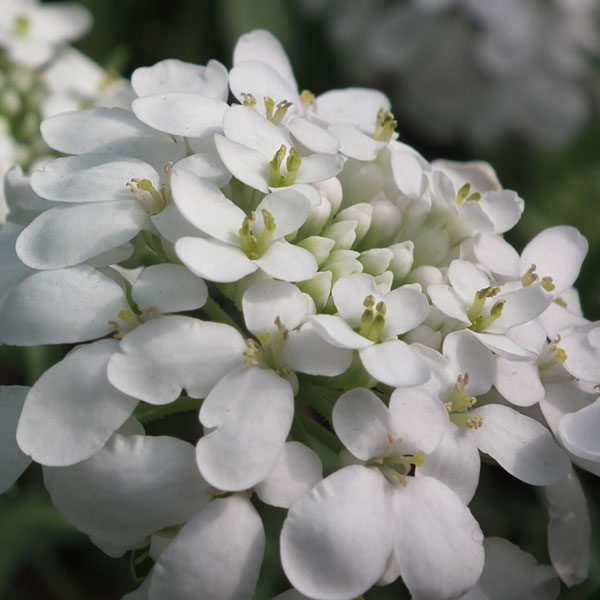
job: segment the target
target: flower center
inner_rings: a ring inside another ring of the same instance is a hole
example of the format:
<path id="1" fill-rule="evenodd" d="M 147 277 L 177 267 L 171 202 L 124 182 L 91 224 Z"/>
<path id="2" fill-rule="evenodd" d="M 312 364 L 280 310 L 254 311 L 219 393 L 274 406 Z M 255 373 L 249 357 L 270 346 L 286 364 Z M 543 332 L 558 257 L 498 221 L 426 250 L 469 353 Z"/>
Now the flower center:
<path id="1" fill-rule="evenodd" d="M 394 132 L 397 126 L 397 121 L 394 116 L 393 113 L 386 109 L 382 108 L 377 113 L 375 130 L 373 138 L 378 141 L 389 142 L 392 138 Z"/>
<path id="2" fill-rule="evenodd" d="M 252 229 L 256 219 L 256 214 L 254 211 L 244 218 L 242 226 L 239 230 L 240 246 L 249 259 L 255 260 L 263 256 L 269 247 L 276 227 L 273 217 L 267 210 L 262 209 L 261 213 L 264 221 L 264 229 L 257 238 Z"/>
<path id="3" fill-rule="evenodd" d="M 528 287 L 538 282 L 546 291 L 550 292 L 555 289 L 552 278 L 548 276 L 544 277 L 540 280 L 540 279 L 536 272 L 536 265 L 532 264 L 525 274 L 521 277 L 521 282 L 524 287 Z"/>
<path id="4" fill-rule="evenodd" d="M 288 153 L 286 146 L 282 144 L 269 163 L 269 173 L 268 177 L 269 185 L 273 187 L 282 187 L 292 185 L 295 181 L 299 169 L 301 165 L 301 158 L 295 149 L 291 147 Z M 285 158 L 285 170 L 282 169 Z"/>
<path id="5" fill-rule="evenodd" d="M 558 347 L 558 343 L 560 342 L 560 335 L 557 336 L 544 350 L 540 357 L 538 364 L 538 370 L 541 372 L 548 370 L 557 364 L 561 364 L 565 362 L 567 358 L 567 354 L 563 349 Z"/>
<path id="6" fill-rule="evenodd" d="M 482 426 L 483 422 L 483 416 L 479 415 L 472 415 L 469 411 L 477 402 L 476 398 L 465 393 L 465 389 L 469 382 L 469 374 L 466 372 L 464 376 L 458 375 L 456 383 L 453 389 L 444 405 L 448 411 L 451 421 L 456 425 L 470 429 L 476 429 Z"/>
<path id="7" fill-rule="evenodd" d="M 500 292 L 500 288 L 496 287 L 487 287 L 476 292 L 473 303 L 467 311 L 467 315 L 471 322 L 470 329 L 476 332 L 482 332 L 501 316 L 505 300 L 500 300 L 493 305 L 488 315 L 482 314 L 487 299 L 495 296 Z"/>
<path id="8" fill-rule="evenodd" d="M 160 213 L 167 206 L 167 201 L 164 196 L 164 188 L 160 191 L 155 188 L 151 181 L 144 179 L 132 178 L 126 185 L 137 199 L 139 203 L 150 216 Z"/>
<path id="9" fill-rule="evenodd" d="M 383 301 L 376 302 L 374 295 L 368 295 L 363 302 L 365 309 L 361 317 L 361 324 L 356 333 L 374 342 L 379 341 L 379 336 L 385 325 L 385 316 L 387 308 Z"/>
<path id="10" fill-rule="evenodd" d="M 112 320 L 108 323 L 115 328 L 114 338 L 121 339 L 127 334 L 139 326 L 148 321 L 162 316 L 156 307 L 151 307 L 142 309 L 138 313 L 131 311 L 123 310 L 118 313 L 118 320 Z"/>
<path id="11" fill-rule="evenodd" d="M 467 182 L 461 187 L 457 193 L 456 198 L 456 205 L 462 206 L 465 202 L 472 201 L 479 201 L 481 198 L 481 194 L 477 192 L 470 194 L 471 184 Z"/>
<path id="12" fill-rule="evenodd" d="M 289 337 L 289 331 L 283 324 L 279 316 L 277 316 L 274 321 L 278 331 L 273 335 L 267 331 L 258 336 L 258 341 L 251 339 L 246 340 L 247 349 L 243 353 L 246 358 L 246 365 L 269 369 L 274 371 L 283 378 L 287 378 L 291 375 L 292 371 L 289 367 L 282 365 L 280 359 L 282 355 L 283 346 Z"/>

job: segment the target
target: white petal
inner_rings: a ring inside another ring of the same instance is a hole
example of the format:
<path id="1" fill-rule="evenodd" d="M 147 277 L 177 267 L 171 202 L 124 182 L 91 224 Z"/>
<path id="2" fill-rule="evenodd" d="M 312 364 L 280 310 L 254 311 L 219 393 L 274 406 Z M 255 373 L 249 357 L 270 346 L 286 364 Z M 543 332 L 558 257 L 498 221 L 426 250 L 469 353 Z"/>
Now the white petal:
<path id="1" fill-rule="evenodd" d="M 388 144 L 376 140 L 371 136 L 367 135 L 352 125 L 339 124 L 330 126 L 329 130 L 337 139 L 339 143 L 341 153 L 348 157 L 362 161 L 374 161 L 381 149 Z"/>
<path id="2" fill-rule="evenodd" d="M 212 135 L 222 130 L 223 117 L 228 106 L 225 101 L 191 93 L 171 92 L 137 98 L 132 103 L 132 110 L 141 121 L 160 131 L 187 137 L 202 137 Z"/>
<path id="3" fill-rule="evenodd" d="M 486 275 L 470 262 L 461 260 L 453 260 L 448 269 L 448 278 L 455 291 L 466 306 L 470 306 L 474 301 L 476 292 L 490 285 L 489 280 Z"/>
<path id="4" fill-rule="evenodd" d="M 215 137 L 215 142 L 220 158 L 232 175 L 244 183 L 264 193 L 269 193 L 269 187 L 267 182 L 268 166 L 267 161 L 263 155 L 256 150 L 217 134 Z"/>
<path id="5" fill-rule="evenodd" d="M 96 108 L 90 110 L 65 113 L 60 114 L 43 121 L 41 128 L 42 134 L 47 144 L 60 152 L 68 154 L 82 154 L 90 152 L 117 154 L 141 159 L 151 164 L 159 171 L 168 161 L 175 162 L 186 155 L 185 145 L 175 141 L 172 136 L 155 130 L 143 124 L 129 111 L 118 108 Z"/>
<path id="6" fill-rule="evenodd" d="M 270 370 L 252 367 L 243 367 L 224 377 L 212 390 L 205 400 L 200 411 L 200 419 L 205 428 L 212 430 L 198 441 L 196 455 L 200 471 L 207 481 L 220 490 L 241 491 L 252 487 L 264 479 L 271 472 L 278 460 L 291 426 L 294 411 L 293 392 L 289 383 Z"/>
<path id="7" fill-rule="evenodd" d="M 600 462 L 600 437 L 598 434 L 600 426 L 600 399 L 582 409 L 563 416 L 560 421 L 559 427 L 560 437 L 566 448 L 575 455 L 582 458 Z"/>
<path id="8" fill-rule="evenodd" d="M 324 181 L 337 175 L 342 171 L 344 163 L 344 159 L 341 155 L 335 154 L 315 153 L 301 158 L 303 159 L 295 179 L 296 183 L 315 183 Z"/>
<path id="9" fill-rule="evenodd" d="M 171 179 L 171 189 L 173 194 L 174 202 L 181 213 L 191 224 L 213 237 L 229 244 L 239 244 L 239 230 L 245 218 L 246 214 L 220 191 L 215 184 L 202 178 L 191 172 L 179 167 L 174 167 Z"/>
<path id="10" fill-rule="evenodd" d="M 110 382 L 123 392 L 150 403 L 160 405 L 169 403 L 177 399 L 183 388 L 193 398 L 204 398 L 219 380 L 228 372 L 243 364 L 246 346 L 240 334 L 232 327 L 219 323 L 205 322 L 185 316 L 168 316 L 152 320 L 137 328 L 123 338 L 117 353 L 110 360 L 107 371 Z"/>
<path id="11" fill-rule="evenodd" d="M 224 133 L 227 139 L 252 149 L 260 153 L 263 157 L 265 167 L 282 145 L 289 149 L 291 143 L 284 130 L 267 120 L 254 110 L 241 105 L 233 105 L 226 112 L 223 123 Z"/>
<path id="12" fill-rule="evenodd" d="M 177 240 L 175 244 L 175 252 L 184 265 L 197 275 L 210 281 L 225 282 L 231 282 L 236 281 L 258 269 L 257 261 L 251 261 L 239 247 L 213 239 L 205 239 L 197 237 L 184 237 Z"/>
<path id="13" fill-rule="evenodd" d="M 411 350 L 408 344 L 396 339 L 376 344 L 359 350 L 359 354 L 364 367 L 370 375 L 385 384 L 393 386 L 414 386 L 424 383 L 430 376 L 429 370 L 424 361 Z"/>
<path id="14" fill-rule="evenodd" d="M 109 321 L 117 318 L 118 313 L 123 310 L 130 310 L 121 287 L 110 278 L 89 266 L 81 265 L 65 269 L 36 272 L 11 289 L 3 296 L 0 306 L 0 341 L 7 344 L 26 345 L 73 343 L 97 338 L 115 331 Z"/>
<path id="15" fill-rule="evenodd" d="M 213 500 L 183 527 L 176 537 L 158 559 L 152 573 L 149 600 L 197 600 L 200 589 L 204 600 L 252 600 L 264 551 L 265 537 L 261 520 L 249 501 L 239 496 Z"/>
<path id="16" fill-rule="evenodd" d="M 204 179 L 209 181 L 219 188 L 223 188 L 231 179 L 231 175 L 221 160 L 214 144 L 214 140 L 210 139 L 211 145 L 207 148 L 202 145 L 200 149 L 192 148 L 195 153 L 177 162 L 177 167 L 193 173 Z M 203 138 L 200 142 L 207 142 L 207 138 Z M 196 144 L 189 144 L 193 146 Z"/>
<path id="17" fill-rule="evenodd" d="M 509 360 L 518 361 L 535 361 L 536 355 L 532 352 L 523 348 L 511 340 L 506 336 L 501 334 L 487 333 L 479 333 L 469 330 L 466 332 L 474 337 L 490 350 L 500 356 Z"/>
<path id="18" fill-rule="evenodd" d="M 592 382 L 600 382 L 600 348 L 596 339 L 600 331 L 600 323 L 596 322 L 591 324 L 580 327 L 575 327 L 561 335 L 559 345 L 566 353 L 567 358 L 564 365 L 568 372 L 577 378 Z"/>
<path id="19" fill-rule="evenodd" d="M 306 322 L 299 330 L 291 331 L 282 353 L 282 362 L 297 371 L 313 375 L 336 376 L 346 371 L 352 362 L 352 350 L 337 347 L 330 344 L 319 335 L 311 322 Z"/>
<path id="20" fill-rule="evenodd" d="M 117 247 L 133 238 L 140 230 L 152 228 L 148 215 L 135 199 L 121 201 L 73 204 L 53 208 L 42 213 L 22 232 L 17 241 L 16 247 L 17 253 L 24 263 L 36 269 L 52 269 L 66 267 L 81 263 Z"/>
<path id="21" fill-rule="evenodd" d="M 121 426 L 132 413 L 138 401 L 112 387 L 106 376 L 106 364 L 118 347 L 117 340 L 101 340 L 93 344 L 80 347 L 43 374 L 28 394 L 19 422 L 17 440 L 22 450 L 39 463 L 52 466 L 70 465 L 87 458 L 102 448 L 113 432 Z"/>
<path id="22" fill-rule="evenodd" d="M 517 224 L 524 210 L 524 200 L 518 196 L 516 192 L 509 190 L 498 190 L 496 191 L 488 191 L 482 194 L 479 204 L 491 220 L 494 226 L 494 233 L 499 234 L 506 232 Z"/>
<path id="23" fill-rule="evenodd" d="M 508 472 L 522 481 L 534 485 L 547 485 L 558 482 L 569 472 L 570 462 L 565 453 L 560 449 L 549 431 L 537 421 L 523 415 L 508 407 L 496 404 L 490 404 L 472 410 L 483 417 L 483 425 L 471 433 L 475 438 L 481 451 L 491 456 Z"/>
<path id="24" fill-rule="evenodd" d="M 381 92 L 373 89 L 363 88 L 347 88 L 343 89 L 331 90 L 318 96 L 316 102 L 316 115 L 319 119 L 332 124 L 338 123 L 345 124 L 351 124 L 357 126 L 374 127 L 378 111 L 382 108 L 389 110 L 390 106 L 388 98 Z"/>
<path id="25" fill-rule="evenodd" d="M 413 153 L 393 151 L 390 155 L 393 178 L 401 193 L 409 198 L 420 201 L 425 189 L 426 181 L 422 164 Z"/>
<path id="26" fill-rule="evenodd" d="M 477 596 L 465 595 L 464 600 L 483 598 L 492 600 L 511 600 L 517 598 L 541 600 L 555 600 L 558 596 L 560 589 L 560 584 L 553 569 L 545 565 L 538 565 L 534 557 L 523 551 L 515 545 L 502 538 L 487 538 L 484 542 L 486 563 L 481 577 L 475 589 L 479 589 L 484 596 Z"/>
<path id="27" fill-rule="evenodd" d="M 537 364 L 531 363 L 511 361 L 498 356 L 496 360 L 496 373 L 495 386 L 499 393 L 508 401 L 517 406 L 531 406 L 539 401 L 545 395 L 545 391 L 540 379 L 540 375 Z"/>
<path id="28" fill-rule="evenodd" d="M 425 296 L 420 292 L 414 289 L 407 287 L 394 289 L 384 296 L 383 300 L 386 304 L 387 310 L 385 318 L 385 325 L 381 335 L 382 340 L 394 336 L 403 334 L 421 324 L 427 315 L 429 309 L 429 305 Z"/>
<path id="29" fill-rule="evenodd" d="M 398 445 L 408 453 L 415 453 L 421 451 L 427 455 L 435 450 L 446 434 L 449 424 L 448 411 L 440 400 L 421 388 L 416 387 L 412 388 L 398 388 L 392 393 L 389 404 L 389 409 L 395 424 L 393 433 Z"/>
<path id="30" fill-rule="evenodd" d="M 473 586 L 478 580 L 484 565 L 483 535 L 479 526 L 466 506 L 452 490 L 434 478 L 425 477 L 421 478 L 409 478 L 407 485 L 394 494 L 396 520 L 395 551 L 403 579 L 414 600 L 449 599 L 456 598 Z"/>
<path id="31" fill-rule="evenodd" d="M 338 471 L 315 486 L 311 492 L 298 500 L 291 508 L 282 529 L 280 541 L 282 566 L 288 578 L 297 590 L 306 595 L 324 600 L 344 600 L 357 597 L 371 587 L 380 577 L 384 571 L 391 551 L 390 518 L 387 493 L 388 483 L 377 471 L 359 466 L 349 466 Z"/>
<path id="32" fill-rule="evenodd" d="M 474 495 L 479 482 L 480 466 L 480 458 L 478 449 L 474 441 L 465 428 L 451 424 L 447 427 L 446 434 L 435 450 L 427 455 L 423 465 L 416 469 L 415 477 L 433 477 L 446 485 L 456 493 L 466 506 L 468 505 Z"/>
<path id="33" fill-rule="evenodd" d="M 367 348 L 373 345 L 373 342 L 355 332 L 344 320 L 337 316 L 321 314 L 310 317 L 310 321 L 315 327 L 318 333 L 327 341 L 332 344 L 341 348 L 356 349 Z"/>
<path id="34" fill-rule="evenodd" d="M 274 101 L 276 105 L 280 102 L 286 101 L 298 104 L 298 92 L 295 83 L 287 80 L 275 69 L 264 61 L 259 61 L 246 57 L 243 62 L 236 63 L 229 73 L 229 81 L 232 93 L 241 102 L 245 101 L 243 94 L 251 94 L 257 101 L 256 111 L 265 115 L 264 98 L 269 98 Z M 296 107 L 292 106 L 287 110 L 294 113 Z"/>
<path id="35" fill-rule="evenodd" d="M 519 277 L 519 256 L 515 249 L 500 236 L 485 233 L 481 233 L 474 238 L 473 247 L 476 258 L 488 269 L 493 273 L 515 278 Z"/>
<path id="36" fill-rule="evenodd" d="M 334 429 L 341 441 L 352 454 L 361 460 L 366 461 L 373 458 L 387 456 L 392 443 L 388 437 L 394 433 L 394 423 L 391 415 L 384 403 L 372 391 L 362 388 L 357 388 L 344 393 L 335 403 L 332 416 Z"/>
<path id="37" fill-rule="evenodd" d="M 136 94 L 141 97 L 170 92 L 178 92 L 195 94 L 225 101 L 227 97 L 227 70 L 222 64 L 215 60 L 210 60 L 206 66 L 197 65 L 174 59 L 165 59 L 149 67 L 136 68 L 131 77 L 131 84 Z"/>
<path id="38" fill-rule="evenodd" d="M 104 448 L 86 460 L 69 467 L 44 468 L 44 481 L 54 505 L 70 523 L 94 539 L 121 549 L 121 553 L 133 547 L 159 529 L 184 522 L 190 518 L 209 501 L 208 486 L 201 478 L 195 463 L 193 445 L 168 436 L 155 437 L 136 435 L 126 437 L 116 433 Z"/>
<path id="39" fill-rule="evenodd" d="M 531 321 L 544 312 L 544 311 L 550 304 L 552 300 L 552 296 L 548 293 L 539 285 L 534 285 L 500 295 L 494 298 L 494 302 L 504 300 L 505 303 L 503 307 L 501 316 L 489 326 L 486 328 L 486 332 L 495 333 L 502 333 L 512 327 Z"/>
<path id="40" fill-rule="evenodd" d="M 181 237 L 203 237 L 205 234 L 195 227 L 187 220 L 182 215 L 175 204 L 171 203 L 163 210 L 159 213 L 151 217 L 151 221 L 161 236 L 169 242 L 173 244 Z"/>
<path id="41" fill-rule="evenodd" d="M 577 277 L 588 249 L 588 242 L 575 228 L 568 226 L 557 226 L 546 229 L 533 238 L 521 253 L 520 270 L 523 275 L 534 263 L 536 266 L 536 272 L 541 277 L 551 276 L 555 287 L 554 293 L 558 295 L 573 284 Z"/>
<path id="42" fill-rule="evenodd" d="M 584 493 L 575 473 L 571 471 L 563 480 L 553 485 L 546 487 L 545 492 L 549 504 L 548 547 L 552 563 L 561 578 L 569 587 L 583 582 L 589 576 L 590 556 L 590 544 L 591 526 L 587 503 Z"/>
<path id="43" fill-rule="evenodd" d="M 358 273 L 351 275 L 339 278 L 332 288 L 332 296 L 336 307 L 342 317 L 351 327 L 360 327 L 361 317 L 365 309 L 363 302 L 370 295 L 374 296 L 375 300 L 379 301 L 383 299 L 377 290 L 373 277 L 363 273 Z"/>
<path id="44" fill-rule="evenodd" d="M 169 264 L 159 264 L 146 267 L 132 286 L 132 297 L 138 305 L 143 308 L 156 307 L 160 313 L 168 313 L 192 310 L 202 307 L 205 303 L 208 295 L 207 287 L 203 280 L 194 275 L 181 265 Z"/>
<path id="45" fill-rule="evenodd" d="M 283 241 L 276 240 L 270 246 L 264 255 L 254 261 L 263 271 L 275 278 L 293 282 L 304 281 L 312 278 L 317 271 L 318 267 L 314 256 L 306 250 L 298 246 L 293 245 Z"/>
<path id="46" fill-rule="evenodd" d="M 268 65 L 284 78 L 292 88 L 296 88 L 296 83 L 291 65 L 287 56 L 281 44 L 275 36 L 266 30 L 258 29 L 240 36 L 235 47 L 233 57 L 233 64 L 238 65 L 247 61 L 257 61 Z"/>
<path id="47" fill-rule="evenodd" d="M 256 214 L 257 218 L 254 227 L 258 227 L 257 233 L 261 232 L 264 225 L 262 213 L 263 209 L 268 211 L 272 216 L 274 220 L 276 228 L 273 234 L 274 239 L 278 239 L 295 232 L 303 225 L 307 218 L 310 211 L 310 201 L 305 195 L 298 191 L 293 189 L 283 189 L 274 191 L 266 196 L 260 203 L 256 209 Z"/>
<path id="48" fill-rule="evenodd" d="M 34 171 L 31 176 L 31 188 L 43 198 L 59 202 L 94 202 L 132 199 L 132 194 L 126 184 L 134 178 L 149 180 L 156 189 L 160 189 L 160 177 L 152 166 L 142 160 L 109 154 L 99 154 L 93 153 L 79 156 L 70 156 L 56 159 L 47 163 L 39 170 Z"/>
<path id="49" fill-rule="evenodd" d="M 317 124 L 303 117 L 296 117 L 287 122 L 286 126 L 289 132 L 304 146 L 313 152 L 328 153 L 336 153 L 339 149 L 340 144 L 337 138 L 324 128 Z"/>
<path id="50" fill-rule="evenodd" d="M 472 324 L 467 314 L 466 307 L 451 286 L 444 284 L 434 284 L 427 287 L 427 292 L 431 299 L 432 305 L 447 315 L 468 325 Z"/>
<path id="51" fill-rule="evenodd" d="M 31 458 L 23 452 L 17 444 L 16 435 L 17 425 L 26 396 L 30 388 L 23 386 L 0 386 L 0 495 L 10 488 L 31 462 Z"/>
<path id="52" fill-rule="evenodd" d="M 251 286 L 244 294 L 242 301 L 242 306 L 246 327 L 257 337 L 267 331 L 275 335 L 278 329 L 274 322 L 278 316 L 281 323 L 289 330 L 293 330 L 305 320 L 311 309 L 311 304 L 307 296 L 301 292 L 296 286 L 286 282 L 269 280 L 259 282 Z"/>
<path id="53" fill-rule="evenodd" d="M 299 498 L 310 491 L 322 478 L 322 466 L 318 455 L 309 448 L 298 442 L 291 441 L 285 444 L 278 461 L 273 469 L 267 477 L 255 487 L 255 491 L 262 501 L 273 506 L 288 508 Z"/>

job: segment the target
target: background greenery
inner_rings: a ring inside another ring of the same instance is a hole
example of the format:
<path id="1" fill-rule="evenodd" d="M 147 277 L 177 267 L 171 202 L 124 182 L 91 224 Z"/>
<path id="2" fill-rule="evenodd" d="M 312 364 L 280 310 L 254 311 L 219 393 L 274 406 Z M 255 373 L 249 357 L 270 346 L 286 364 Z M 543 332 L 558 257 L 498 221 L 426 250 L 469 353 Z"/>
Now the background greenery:
<path id="1" fill-rule="evenodd" d="M 229 67 L 233 45 L 239 35 L 256 27 L 268 28 L 281 40 L 289 55 L 301 88 L 307 88 L 314 92 L 361 83 L 345 79 L 342 70 L 334 64 L 323 26 L 303 18 L 292 0 L 78 0 L 93 12 L 96 26 L 77 46 L 102 65 L 115 67 L 126 77 L 137 67 L 149 65 L 168 57 L 202 64 L 215 57 Z M 485 156 L 464 146 L 439 146 L 400 120 L 398 128 L 402 140 L 414 146 L 429 159 L 441 157 L 459 160 L 486 159 L 494 165 L 505 188 L 516 189 L 526 202 L 525 216 L 508 238 L 519 250 L 539 231 L 554 224 L 570 224 L 580 229 L 590 242 L 590 251 L 578 283 L 585 314 L 591 319 L 600 319 L 600 123 L 593 123 L 568 146 L 541 150 L 528 148 L 517 140 Z M 52 507 L 42 486 L 40 469 L 33 465 L 9 492 L 0 497 L 0 600 L 115 600 L 135 587 L 130 575 L 129 556 L 119 560 L 110 559 L 90 544 L 87 538 L 66 524 Z M 492 465 L 486 465 L 472 511 L 484 526 L 485 535 L 506 537 L 534 554 L 539 561 L 548 563 L 545 538 L 547 512 L 541 491 L 521 484 Z M 63 356 L 67 348 L 57 347 L 23 349 L 0 346 L 0 383 L 32 385 L 40 374 Z M 277 567 L 277 532 L 285 512 L 272 508 L 264 514 L 269 541 L 256 599 L 267 599 L 288 587 Z M 591 578 L 583 585 L 561 592 L 561 599 L 576 600 L 600 598 L 600 540 L 594 535 Z M 594 477 L 581 473 L 592 513 L 594 532 L 599 533 L 597 498 L 600 487 Z M 367 593 L 366 598 L 408 598 L 400 581 L 394 585 Z M 178 425 L 184 432 L 190 421 L 178 417 L 180 422 L 158 423 L 148 433 L 161 433 L 161 429 Z M 191 440 L 198 433 L 188 430 Z"/>

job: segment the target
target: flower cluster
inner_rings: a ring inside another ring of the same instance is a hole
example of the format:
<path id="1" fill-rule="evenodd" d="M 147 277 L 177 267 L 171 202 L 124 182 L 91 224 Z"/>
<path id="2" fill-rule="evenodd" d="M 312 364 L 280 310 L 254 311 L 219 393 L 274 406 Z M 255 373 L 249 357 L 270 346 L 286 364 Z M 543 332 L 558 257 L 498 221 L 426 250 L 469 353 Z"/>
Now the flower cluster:
<path id="1" fill-rule="evenodd" d="M 133 551 L 155 561 L 145 580 L 127 600 L 251 599 L 266 546 L 260 508 L 263 503 L 288 511 L 279 537 L 281 566 L 293 588 L 278 598 L 348 600 L 401 577 L 415 599 L 558 596 L 559 578 L 569 586 L 583 581 L 587 575 L 589 524 L 585 499 L 571 463 L 600 474 L 599 418 L 600 326 L 583 318 L 573 285 L 587 250 L 587 242 L 573 227 L 555 227 L 538 234 L 519 255 L 501 236 L 518 222 L 525 203 L 515 192 L 502 189 L 489 164 L 429 161 L 398 140 L 388 98 L 378 91 L 354 87 L 316 95 L 299 90 L 283 47 L 269 32 L 258 30 L 239 38 L 230 71 L 214 60 L 202 67 L 171 59 L 134 71 L 132 109 L 112 107 L 62 113 L 41 123 L 45 143 L 63 155 L 26 177 L 9 174 L 4 184 L 13 209 L 0 233 L 0 343 L 16 345 L 77 344 L 64 359 L 44 373 L 32 388 L 0 387 L 0 492 L 8 488 L 32 460 L 43 466 L 45 486 L 60 513 L 111 557 Z M 486 537 L 468 506 L 477 490 L 482 452 L 523 483 L 544 487 L 550 508 L 548 546 L 553 567 L 545 566 L 505 539 Z M 180 412 L 203 426 L 195 445 L 176 435 L 146 435 L 143 424 Z"/>
<path id="2" fill-rule="evenodd" d="M 127 107 L 133 98 L 129 84 L 111 72 L 105 70 L 81 53 L 68 45 L 85 34 L 91 25 L 91 15 L 84 7 L 72 4 L 41 4 L 36 0 L 0 0 L 0 176 L 15 164 L 27 170 L 52 156 L 51 151 L 40 136 L 40 121 L 44 118 L 62 112 L 90 106 L 115 105 Z M 7 210 L 4 194 L 0 190 L 0 223 L 4 222 Z"/>
<path id="3" fill-rule="evenodd" d="M 422 132 L 438 142 L 465 140 L 479 147 L 497 146 L 509 137 L 517 137 L 534 145 L 545 145 L 565 142 L 581 130 L 593 113 L 598 77 L 595 62 L 600 52 L 597 33 L 600 21 L 597 3 L 593 1 L 547 0 L 407 0 L 400 1 L 378 0 L 366 3 L 359 0 L 303 0 L 302 4 L 308 13 L 325 20 L 330 41 L 341 62 L 358 81 L 381 80 L 390 82 L 399 110 Z"/>

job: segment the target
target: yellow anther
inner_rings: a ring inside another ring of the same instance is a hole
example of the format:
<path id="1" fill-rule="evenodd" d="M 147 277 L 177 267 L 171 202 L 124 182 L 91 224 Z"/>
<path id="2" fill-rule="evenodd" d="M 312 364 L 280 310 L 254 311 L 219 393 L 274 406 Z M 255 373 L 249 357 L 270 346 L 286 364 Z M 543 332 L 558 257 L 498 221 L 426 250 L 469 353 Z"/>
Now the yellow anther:
<path id="1" fill-rule="evenodd" d="M 547 291 L 550 292 L 554 291 L 555 287 L 555 286 L 551 277 L 547 276 L 548 277 L 543 277 L 540 283 L 543 288 Z"/>
<path id="2" fill-rule="evenodd" d="M 248 93 L 243 93 L 241 94 L 243 101 L 243 105 L 249 108 L 254 109 L 255 109 L 257 103 L 256 99 L 252 94 Z"/>
<path id="3" fill-rule="evenodd" d="M 456 201 L 456 204 L 460 205 L 464 204 L 465 201 L 470 192 L 471 184 L 467 182 L 461 187 L 457 193 L 455 201 Z"/>
<path id="4" fill-rule="evenodd" d="M 393 134 L 397 126 L 397 122 L 393 114 L 388 110 L 382 107 L 377 113 L 375 129 L 374 135 L 374 139 L 379 141 L 388 142 L 392 139 Z"/>
<path id="5" fill-rule="evenodd" d="M 300 100 L 305 109 L 307 109 L 311 106 L 316 106 L 315 97 L 311 92 L 307 90 L 303 90 L 300 95 Z"/>
<path id="6" fill-rule="evenodd" d="M 567 308 L 567 304 L 565 300 L 559 297 L 553 300 L 553 302 L 562 307 L 566 309 Z"/>
<path id="7" fill-rule="evenodd" d="M 20 37 L 26 37 L 30 33 L 31 25 L 29 20 L 26 16 L 22 15 L 16 18 L 13 23 L 13 34 Z"/>
<path id="8" fill-rule="evenodd" d="M 370 295 L 365 298 L 363 302 L 363 306 L 367 308 L 371 308 L 375 306 L 375 300 L 374 296 Z"/>

